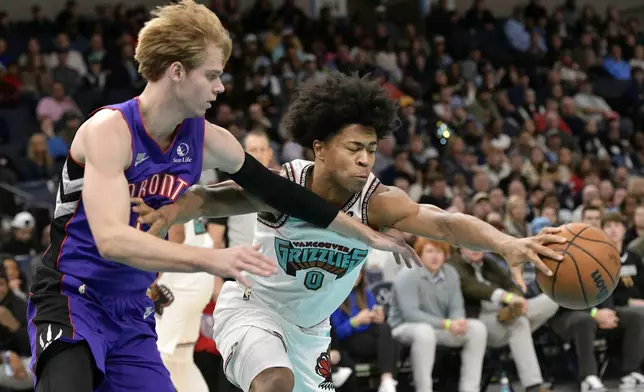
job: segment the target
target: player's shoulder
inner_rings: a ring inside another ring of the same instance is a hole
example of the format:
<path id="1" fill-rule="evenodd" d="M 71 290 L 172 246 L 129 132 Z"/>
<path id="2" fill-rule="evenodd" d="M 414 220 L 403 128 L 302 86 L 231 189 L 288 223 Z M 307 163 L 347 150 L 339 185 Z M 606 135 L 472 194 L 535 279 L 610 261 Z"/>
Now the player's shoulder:
<path id="1" fill-rule="evenodd" d="M 81 125 L 75 135 L 71 147 L 71 155 L 80 162 L 84 162 L 86 154 L 97 149 L 107 149 L 114 153 L 124 156 L 130 152 L 131 148 L 131 135 L 128 124 L 120 112 L 108 109 L 103 109 L 96 112 Z"/>
<path id="2" fill-rule="evenodd" d="M 79 133 L 91 135 L 96 134 L 101 137 L 125 137 L 129 139 L 131 137 L 128 124 L 120 111 L 109 109 L 101 109 L 88 118 L 79 129 Z"/>

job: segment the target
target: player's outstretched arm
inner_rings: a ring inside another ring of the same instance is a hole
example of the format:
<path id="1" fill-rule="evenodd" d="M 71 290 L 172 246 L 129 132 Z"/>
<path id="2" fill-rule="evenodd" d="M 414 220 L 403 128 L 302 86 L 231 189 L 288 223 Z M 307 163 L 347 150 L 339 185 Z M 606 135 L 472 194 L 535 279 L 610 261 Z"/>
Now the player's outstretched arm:
<path id="1" fill-rule="evenodd" d="M 547 247 L 547 243 L 562 243 L 567 241 L 564 237 L 556 236 L 560 229 L 556 228 L 546 229 L 536 236 L 520 239 L 510 236 L 498 230 L 488 223 L 469 215 L 458 213 L 451 213 L 431 205 L 421 205 L 411 200 L 405 192 L 397 188 L 380 185 L 370 203 L 368 213 L 370 225 L 378 227 L 390 227 L 402 231 L 417 235 L 447 242 L 453 246 L 498 253 L 503 256 L 511 267 L 518 267 L 526 262 L 530 262 L 545 273 L 552 274 L 539 257 L 546 257 L 561 261 L 561 255 Z M 523 283 L 520 272 L 516 269 L 515 278 L 519 284 Z"/>
<path id="2" fill-rule="evenodd" d="M 82 193 L 82 198 L 90 228 L 98 249 L 102 257 L 146 270 L 164 272 L 184 272 L 205 271 L 215 274 L 238 277 L 239 269 L 257 272 L 266 275 L 275 270 L 274 263 L 257 252 L 249 248 L 238 248 L 237 254 L 226 254 L 217 250 L 185 246 L 156 238 L 130 226 L 130 201 L 128 185 L 124 172 L 131 161 L 131 137 L 126 124 L 117 112 L 101 111 L 84 124 L 79 130 L 72 146 L 72 155 L 85 161 L 84 183 Z M 245 267 L 230 259 L 243 256 L 247 263 Z M 228 260 L 217 260 L 218 256 Z"/>
<path id="3" fill-rule="evenodd" d="M 156 223 L 162 238 L 165 229 L 172 225 L 183 224 L 199 217 L 220 218 L 266 211 L 276 213 L 277 211 L 260 200 L 252 196 L 232 180 L 206 186 L 196 185 L 191 187 L 179 197 L 175 203 L 165 205 L 156 211 L 145 204 L 141 198 L 133 198 L 133 211 L 139 214 L 139 222 L 152 226 Z"/>
<path id="4" fill-rule="evenodd" d="M 389 237 L 377 232 L 344 214 L 321 197 L 305 188 L 274 173 L 262 165 L 250 155 L 244 152 L 242 147 L 236 139 L 226 130 L 206 122 L 204 150 L 204 169 L 216 168 L 231 174 L 232 179 L 254 197 L 258 198 L 276 210 L 303 220 L 321 227 L 335 231 L 348 237 L 357 238 L 374 248 L 394 252 L 401 255 L 404 259 L 418 262 L 417 257 L 408 245 L 397 238 Z"/>

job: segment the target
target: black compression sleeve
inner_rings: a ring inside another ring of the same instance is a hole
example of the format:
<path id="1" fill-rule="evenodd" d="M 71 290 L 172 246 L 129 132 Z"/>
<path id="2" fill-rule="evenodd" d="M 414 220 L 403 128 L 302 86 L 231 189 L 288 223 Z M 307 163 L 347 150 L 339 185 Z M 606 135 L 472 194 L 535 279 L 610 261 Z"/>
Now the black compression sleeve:
<path id="1" fill-rule="evenodd" d="M 323 228 L 327 228 L 336 217 L 340 211 L 321 197 L 305 188 L 273 172 L 265 167 L 246 152 L 243 165 L 238 172 L 231 174 L 230 178 L 250 193 L 263 200 L 266 204 L 279 211 Z"/>

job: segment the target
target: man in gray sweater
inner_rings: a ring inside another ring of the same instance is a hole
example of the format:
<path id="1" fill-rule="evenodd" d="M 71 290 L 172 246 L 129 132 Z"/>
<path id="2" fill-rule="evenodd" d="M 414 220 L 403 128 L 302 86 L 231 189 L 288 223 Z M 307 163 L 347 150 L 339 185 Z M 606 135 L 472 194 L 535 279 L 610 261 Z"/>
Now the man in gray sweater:
<path id="1" fill-rule="evenodd" d="M 462 347 L 459 392 L 478 392 L 480 388 L 481 375 L 487 340 L 487 330 L 483 323 L 476 319 L 465 319 L 465 311 L 459 276 L 455 268 L 444 263 L 450 248 L 446 243 L 419 238 L 414 247 L 425 267 L 399 270 L 393 285 L 393 293 L 388 318 L 394 338 L 405 344 L 411 345 L 411 356 L 414 381 L 417 392 L 432 392 L 432 373 L 435 357 L 435 349 L 438 344 L 450 347 Z"/>

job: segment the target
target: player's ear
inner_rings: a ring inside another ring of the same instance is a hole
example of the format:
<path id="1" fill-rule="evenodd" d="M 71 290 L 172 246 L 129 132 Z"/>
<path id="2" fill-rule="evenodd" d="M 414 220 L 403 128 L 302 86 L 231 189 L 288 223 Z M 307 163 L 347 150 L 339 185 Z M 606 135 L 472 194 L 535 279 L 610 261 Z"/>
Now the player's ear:
<path id="1" fill-rule="evenodd" d="M 313 148 L 314 156 L 322 161 L 324 161 L 324 142 L 323 142 L 319 140 L 314 140 L 313 144 Z"/>
<path id="2" fill-rule="evenodd" d="M 176 81 L 181 79 L 182 76 L 185 71 L 185 69 L 181 63 L 177 61 L 178 62 L 173 62 L 169 67 L 169 72 L 172 79 Z"/>

